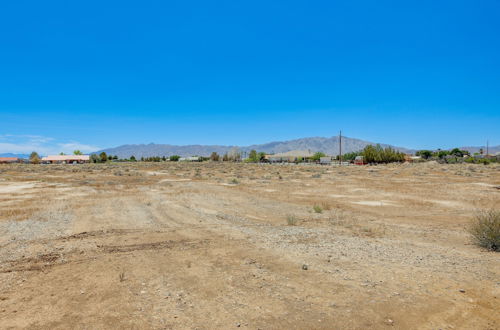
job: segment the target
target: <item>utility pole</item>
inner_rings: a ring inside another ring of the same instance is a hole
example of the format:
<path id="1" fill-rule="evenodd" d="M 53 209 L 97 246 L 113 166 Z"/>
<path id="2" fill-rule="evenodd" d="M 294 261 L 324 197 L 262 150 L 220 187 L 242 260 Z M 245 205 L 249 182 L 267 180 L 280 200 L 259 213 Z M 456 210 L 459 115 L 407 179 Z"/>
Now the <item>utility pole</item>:
<path id="1" fill-rule="evenodd" d="M 489 154 L 489 140 L 487 140 L 486 151 L 486 156 L 490 155 Z"/>
<path id="2" fill-rule="evenodd" d="M 340 129 L 339 138 L 339 166 L 343 165 L 342 164 L 342 145 L 341 147 L 342 139 L 342 134 Z"/>

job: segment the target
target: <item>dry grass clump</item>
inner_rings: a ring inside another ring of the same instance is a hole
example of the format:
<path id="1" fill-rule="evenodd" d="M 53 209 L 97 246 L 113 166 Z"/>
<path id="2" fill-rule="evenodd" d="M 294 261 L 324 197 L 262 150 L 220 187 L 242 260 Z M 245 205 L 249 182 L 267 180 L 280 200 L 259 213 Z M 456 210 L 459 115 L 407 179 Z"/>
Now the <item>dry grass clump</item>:
<path id="1" fill-rule="evenodd" d="M 487 249 L 494 251 L 500 251 L 500 210 L 483 210 L 476 215 L 474 220 L 469 228 L 469 232 L 472 236 L 476 244 Z"/>
<path id="2" fill-rule="evenodd" d="M 119 278 L 120 282 L 122 282 L 126 280 L 125 273 L 126 272 L 120 272 L 119 274 Z"/>
<path id="3" fill-rule="evenodd" d="M 327 202 L 324 202 L 320 203 L 320 205 L 324 211 L 325 209 L 326 211 L 331 210 L 331 205 Z"/>
<path id="4" fill-rule="evenodd" d="M 312 208 L 315 213 L 321 213 L 324 211 L 328 211 L 332 209 L 330 204 L 328 202 L 322 201 L 324 202 L 316 202 L 313 206 Z"/>
<path id="5" fill-rule="evenodd" d="M 293 226 L 297 225 L 298 221 L 298 218 L 292 215 L 288 215 L 287 218 L 287 225 L 292 226 Z"/>

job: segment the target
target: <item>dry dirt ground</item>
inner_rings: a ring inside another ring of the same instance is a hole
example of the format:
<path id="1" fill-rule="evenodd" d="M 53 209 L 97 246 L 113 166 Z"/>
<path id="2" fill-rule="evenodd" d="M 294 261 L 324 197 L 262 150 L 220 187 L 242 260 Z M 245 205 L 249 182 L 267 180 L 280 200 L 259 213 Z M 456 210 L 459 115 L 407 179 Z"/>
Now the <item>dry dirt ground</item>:
<path id="1" fill-rule="evenodd" d="M 0 328 L 67 329 L 229 329 L 234 328 L 265 329 L 498 329 L 500 325 L 500 254 L 483 250 L 472 244 L 465 229 L 478 209 L 500 208 L 500 166 L 468 165 L 412 164 L 365 167 L 340 167 L 206 163 L 148 163 L 144 164 L 72 165 L 0 165 Z"/>

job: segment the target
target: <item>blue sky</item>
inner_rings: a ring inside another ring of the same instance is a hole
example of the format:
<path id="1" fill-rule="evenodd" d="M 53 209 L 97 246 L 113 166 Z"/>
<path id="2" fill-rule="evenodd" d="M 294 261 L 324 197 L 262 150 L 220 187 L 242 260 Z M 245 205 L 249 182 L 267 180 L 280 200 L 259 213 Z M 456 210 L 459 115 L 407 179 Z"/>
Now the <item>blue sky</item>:
<path id="1" fill-rule="evenodd" d="M 131 143 L 206 144 L 244 145 L 312 136 L 333 136 L 341 129 L 347 136 L 412 148 L 445 148 L 468 145 L 500 144 L 500 1 L 269 1 L 18 1 L 0 3 L 0 152 L 28 152 L 34 148 L 45 154 L 79 148 L 85 151 Z"/>

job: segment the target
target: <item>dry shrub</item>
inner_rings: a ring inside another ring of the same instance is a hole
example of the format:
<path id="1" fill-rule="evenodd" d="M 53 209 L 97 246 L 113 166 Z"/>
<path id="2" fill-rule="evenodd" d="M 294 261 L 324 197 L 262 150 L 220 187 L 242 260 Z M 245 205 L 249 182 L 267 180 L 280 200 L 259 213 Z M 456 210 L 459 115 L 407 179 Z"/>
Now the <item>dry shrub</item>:
<path id="1" fill-rule="evenodd" d="M 487 249 L 494 251 L 500 251 L 500 210 L 484 210 L 478 212 L 469 228 L 469 232 L 472 236 L 476 244 Z"/>
<path id="2" fill-rule="evenodd" d="M 326 211 L 331 210 L 331 205 L 327 202 L 322 202 L 320 205 L 324 211 L 325 209 Z"/>
<path id="3" fill-rule="evenodd" d="M 295 226 L 298 222 L 298 221 L 297 217 L 296 217 L 292 215 L 288 215 L 287 218 L 287 225 L 291 226 Z"/>

